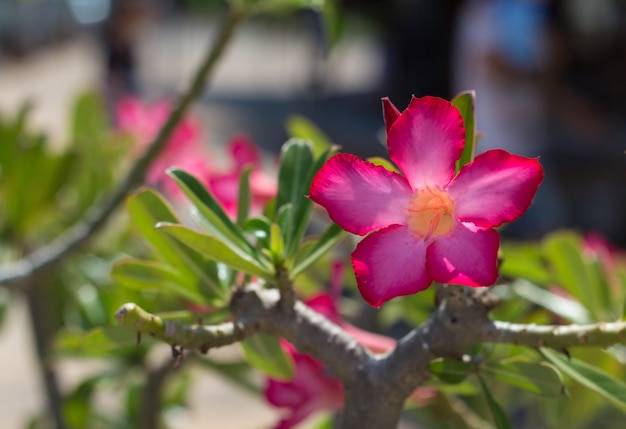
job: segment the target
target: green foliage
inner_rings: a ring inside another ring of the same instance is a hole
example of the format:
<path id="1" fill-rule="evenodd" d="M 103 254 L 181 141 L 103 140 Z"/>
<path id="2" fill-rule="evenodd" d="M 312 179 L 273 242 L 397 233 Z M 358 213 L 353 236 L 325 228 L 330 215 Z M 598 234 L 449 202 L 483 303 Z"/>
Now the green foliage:
<path id="1" fill-rule="evenodd" d="M 475 132 L 475 91 L 467 91 L 459 94 L 451 100 L 452 105 L 458 108 L 463 119 L 466 131 L 464 148 L 460 158 L 456 164 L 456 170 L 459 171 L 463 166 L 472 161 L 474 154 L 476 142 L 477 140 Z"/>
<path id="2" fill-rule="evenodd" d="M 294 367 L 293 361 L 280 345 L 279 340 L 275 337 L 262 333 L 257 333 L 243 340 L 240 344 L 248 363 L 255 367 L 269 376 L 281 380 L 288 380 L 293 377 Z"/>
<path id="3" fill-rule="evenodd" d="M 575 358 L 567 357 L 553 350 L 542 348 L 540 353 L 556 367 L 561 371 L 573 379 L 597 393 L 601 395 L 623 411 L 626 411 L 626 383 L 625 383 L 604 371 Z"/>

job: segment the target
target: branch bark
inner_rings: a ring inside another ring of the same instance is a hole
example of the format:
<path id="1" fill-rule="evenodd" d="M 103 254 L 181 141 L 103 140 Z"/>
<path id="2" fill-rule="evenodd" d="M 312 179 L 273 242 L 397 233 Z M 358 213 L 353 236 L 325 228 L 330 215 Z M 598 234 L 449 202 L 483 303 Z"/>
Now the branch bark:
<path id="1" fill-rule="evenodd" d="M 488 314 L 496 302 L 488 287 L 478 289 L 448 285 L 438 285 L 437 294 L 439 305 L 428 321 L 402 338 L 394 350 L 385 355 L 374 355 L 360 345 L 341 328 L 299 301 L 286 308 L 277 289 L 263 289 L 253 284 L 234 291 L 231 308 L 236 316 L 235 321 L 208 327 L 187 326 L 174 322 L 165 322 L 131 304 L 125 304 L 118 313 L 118 322 L 133 329 L 150 334 L 174 346 L 197 349 L 204 352 L 210 347 L 233 343 L 255 332 L 264 332 L 285 338 L 301 352 L 307 353 L 324 363 L 342 382 L 345 388 L 345 403 L 336 425 L 341 429 L 372 429 L 396 427 L 406 398 L 429 377 L 428 366 L 431 360 L 438 357 L 459 358 L 474 344 L 484 342 L 521 344 L 531 347 L 547 346 L 559 349 L 575 346 L 604 346 L 617 343 L 626 343 L 626 322 L 602 323 L 591 325 L 547 326 L 525 325 L 489 320 Z M 487 423 L 481 421 L 475 427 L 489 427 Z"/>

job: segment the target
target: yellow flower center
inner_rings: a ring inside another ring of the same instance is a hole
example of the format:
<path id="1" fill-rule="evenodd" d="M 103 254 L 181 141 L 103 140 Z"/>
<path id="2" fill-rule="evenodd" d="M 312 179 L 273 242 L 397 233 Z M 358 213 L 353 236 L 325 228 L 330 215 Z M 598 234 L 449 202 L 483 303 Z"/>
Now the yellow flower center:
<path id="1" fill-rule="evenodd" d="M 408 225 L 411 231 L 423 238 L 427 239 L 433 235 L 440 236 L 448 234 L 453 228 L 454 224 L 453 216 L 454 208 L 454 203 L 450 197 L 445 191 L 438 189 L 425 188 L 417 191 L 409 203 L 407 218 Z"/>

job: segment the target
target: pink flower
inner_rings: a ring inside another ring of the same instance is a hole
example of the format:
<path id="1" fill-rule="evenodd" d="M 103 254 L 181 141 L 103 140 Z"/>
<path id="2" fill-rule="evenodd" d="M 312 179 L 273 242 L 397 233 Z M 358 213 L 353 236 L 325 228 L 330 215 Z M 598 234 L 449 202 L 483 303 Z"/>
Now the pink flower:
<path id="1" fill-rule="evenodd" d="M 351 255 L 352 263 L 360 292 L 368 303 L 376 307 L 395 297 L 417 293 L 428 288 L 432 281 L 470 286 L 484 286 L 493 284 L 497 277 L 496 257 L 499 246 L 499 235 L 493 228 L 516 219 L 527 210 L 544 175 L 538 160 L 512 155 L 502 150 L 491 150 L 481 154 L 455 174 L 455 162 L 459 159 L 464 146 L 465 128 L 459 111 L 446 100 L 434 97 L 414 98 L 402 114 L 387 99 L 383 100 L 390 158 L 403 174 L 393 172 L 349 154 L 337 154 L 327 161 L 313 179 L 309 198 L 327 209 L 332 220 L 351 233 L 366 236 Z"/>
<path id="2" fill-rule="evenodd" d="M 182 118 L 172 134 L 168 143 L 160 155 L 152 164 L 147 176 L 147 182 L 154 185 L 167 185 L 170 181 L 166 181 L 165 170 L 172 165 L 176 165 L 195 175 L 204 174 L 207 168 L 207 162 L 208 157 L 199 143 L 200 139 L 200 126 L 188 116 Z M 171 111 L 170 103 L 164 99 L 148 105 L 136 97 L 129 96 L 120 100 L 115 107 L 115 119 L 117 128 L 133 137 L 138 149 L 143 150 L 155 139 L 160 129 L 167 119 Z M 173 186 L 165 191 L 174 191 Z"/>
<path id="3" fill-rule="evenodd" d="M 228 152 L 234 165 L 229 170 L 222 172 L 209 170 L 201 177 L 216 198 L 222 205 L 227 213 L 233 217 L 237 215 L 237 208 L 240 176 L 245 167 L 251 167 L 250 180 L 251 202 L 250 206 L 252 215 L 257 215 L 261 213 L 263 208 L 270 200 L 276 196 L 277 188 L 277 181 L 263 172 L 261 154 L 257 146 L 244 134 L 238 134 L 231 139 L 228 146 Z"/>
<path id="4" fill-rule="evenodd" d="M 299 353 L 288 342 L 283 341 L 281 346 L 292 356 L 294 363 L 294 375 L 291 381 L 281 381 L 269 378 L 265 392 L 266 400 L 275 407 L 286 408 L 290 411 L 275 427 L 275 429 L 286 429 L 294 427 L 315 412 L 323 410 L 333 411 L 338 410 L 344 405 L 344 392 L 342 383 L 330 374 L 321 363 L 307 355 Z"/>

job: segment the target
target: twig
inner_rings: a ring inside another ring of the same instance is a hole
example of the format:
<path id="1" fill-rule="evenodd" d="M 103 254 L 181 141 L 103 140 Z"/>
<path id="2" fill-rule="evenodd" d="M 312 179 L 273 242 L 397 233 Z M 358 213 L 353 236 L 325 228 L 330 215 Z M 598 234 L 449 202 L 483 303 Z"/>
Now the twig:
<path id="1" fill-rule="evenodd" d="M 104 226 L 120 204 L 134 187 L 143 182 L 148 168 L 165 146 L 180 120 L 193 101 L 202 93 L 210 78 L 218 61 L 232 37 L 237 26 L 247 15 L 242 11 L 236 10 L 231 13 L 220 30 L 217 37 L 197 71 L 188 90 L 182 95 L 155 139 L 143 155 L 133 166 L 125 178 L 113 193 L 105 202 L 86 213 L 82 221 L 70 228 L 49 244 L 43 246 L 17 261 L 0 267 L 0 286 L 24 280 L 41 271 L 57 263 L 79 248 Z"/>

